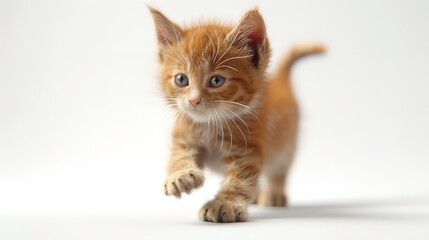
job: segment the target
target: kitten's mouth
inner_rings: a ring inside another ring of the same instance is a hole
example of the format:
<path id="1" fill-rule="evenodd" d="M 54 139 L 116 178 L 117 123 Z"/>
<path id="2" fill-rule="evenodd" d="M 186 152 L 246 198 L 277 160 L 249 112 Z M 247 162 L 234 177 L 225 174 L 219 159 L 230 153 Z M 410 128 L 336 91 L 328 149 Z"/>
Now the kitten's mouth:
<path id="1" fill-rule="evenodd" d="M 188 109 L 183 109 L 185 114 L 189 117 L 196 122 L 209 122 L 212 118 L 210 113 L 206 110 L 200 109 L 201 108 L 196 108 L 190 109 L 192 108 L 186 108 Z"/>
<path id="2" fill-rule="evenodd" d="M 214 105 L 203 101 L 200 105 L 194 107 L 189 104 L 183 102 L 178 104 L 183 113 L 193 121 L 196 122 L 201 123 L 218 122 L 222 122 L 227 121 L 235 116 L 238 118 L 242 113 L 239 109 L 235 108 L 231 108 Z"/>
<path id="3" fill-rule="evenodd" d="M 203 102 L 196 106 L 193 106 L 187 102 L 183 102 L 179 101 L 178 103 L 178 107 L 182 110 L 183 114 L 195 122 L 197 122 L 202 123 L 211 121 L 212 117 L 212 115 L 207 107 Z"/>

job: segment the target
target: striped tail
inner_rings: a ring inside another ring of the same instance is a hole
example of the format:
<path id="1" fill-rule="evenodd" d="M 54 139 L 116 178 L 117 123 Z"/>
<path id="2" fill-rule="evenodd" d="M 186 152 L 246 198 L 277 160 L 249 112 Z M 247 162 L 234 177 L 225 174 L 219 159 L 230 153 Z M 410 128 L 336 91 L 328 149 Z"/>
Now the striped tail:
<path id="1" fill-rule="evenodd" d="M 295 46 L 288 52 L 280 63 L 277 74 L 276 79 L 280 80 L 281 81 L 289 80 L 290 69 L 297 60 L 308 55 L 324 53 L 325 52 L 325 48 L 323 45 L 319 44 L 314 44 L 310 45 L 297 45 Z"/>

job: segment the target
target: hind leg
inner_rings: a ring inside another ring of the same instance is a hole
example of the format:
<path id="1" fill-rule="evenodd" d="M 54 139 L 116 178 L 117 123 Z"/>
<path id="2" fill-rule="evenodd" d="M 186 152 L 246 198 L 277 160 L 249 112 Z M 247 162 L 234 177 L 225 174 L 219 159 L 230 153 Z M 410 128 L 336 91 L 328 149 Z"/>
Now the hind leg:
<path id="1" fill-rule="evenodd" d="M 279 173 L 271 174 L 267 176 L 267 186 L 263 190 L 259 192 L 257 202 L 259 205 L 273 207 L 282 207 L 287 206 L 287 197 L 285 193 L 286 177 L 288 171 L 282 172 L 284 173 Z"/>
<path id="2" fill-rule="evenodd" d="M 258 191 L 257 204 L 264 206 L 275 207 L 283 207 L 287 206 L 288 202 L 287 196 L 285 192 L 287 183 L 288 174 L 292 161 L 294 154 L 294 147 L 280 154 L 278 158 L 277 162 L 273 162 L 264 169 L 264 174 L 267 179 L 266 185 Z"/>

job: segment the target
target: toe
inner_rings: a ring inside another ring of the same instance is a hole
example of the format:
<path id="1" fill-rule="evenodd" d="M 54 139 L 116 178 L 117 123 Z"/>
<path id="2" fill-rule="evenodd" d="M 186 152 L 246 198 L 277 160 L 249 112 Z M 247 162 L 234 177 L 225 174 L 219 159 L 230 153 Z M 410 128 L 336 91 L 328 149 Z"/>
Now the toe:
<path id="1" fill-rule="evenodd" d="M 175 182 L 169 182 L 166 184 L 167 194 L 168 195 L 172 195 L 178 198 L 180 198 L 181 195 L 178 187 Z"/>
<path id="2" fill-rule="evenodd" d="M 199 217 L 201 221 L 212 222 L 223 222 L 227 223 L 230 222 L 240 222 L 247 221 L 248 217 L 247 211 L 245 206 L 238 205 L 231 202 L 224 202 L 215 200 L 210 202 L 203 206 L 199 213 Z"/>

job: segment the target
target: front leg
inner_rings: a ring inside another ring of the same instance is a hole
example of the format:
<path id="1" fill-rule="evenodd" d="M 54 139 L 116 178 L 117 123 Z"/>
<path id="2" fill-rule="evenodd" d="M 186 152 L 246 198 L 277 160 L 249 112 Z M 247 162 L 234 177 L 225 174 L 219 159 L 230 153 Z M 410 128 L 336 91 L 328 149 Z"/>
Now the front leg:
<path id="1" fill-rule="evenodd" d="M 247 208 L 248 205 L 254 197 L 256 190 L 257 181 L 261 170 L 261 158 L 257 156 L 250 157 L 231 158 L 233 159 L 229 167 L 221 189 L 215 199 L 205 204 L 200 211 L 199 216 L 202 221 L 213 222 L 240 222 L 247 221 L 248 217 Z"/>
<path id="2" fill-rule="evenodd" d="M 187 143 L 179 139 L 173 141 L 173 147 L 167 169 L 168 176 L 167 177 L 164 184 L 164 191 L 166 195 L 172 195 L 178 198 L 180 198 L 182 191 L 189 194 L 192 190 L 202 186 L 204 180 L 204 176 L 202 171 L 199 165 L 201 165 L 200 161 L 203 157 L 204 151 L 200 146 Z"/>

